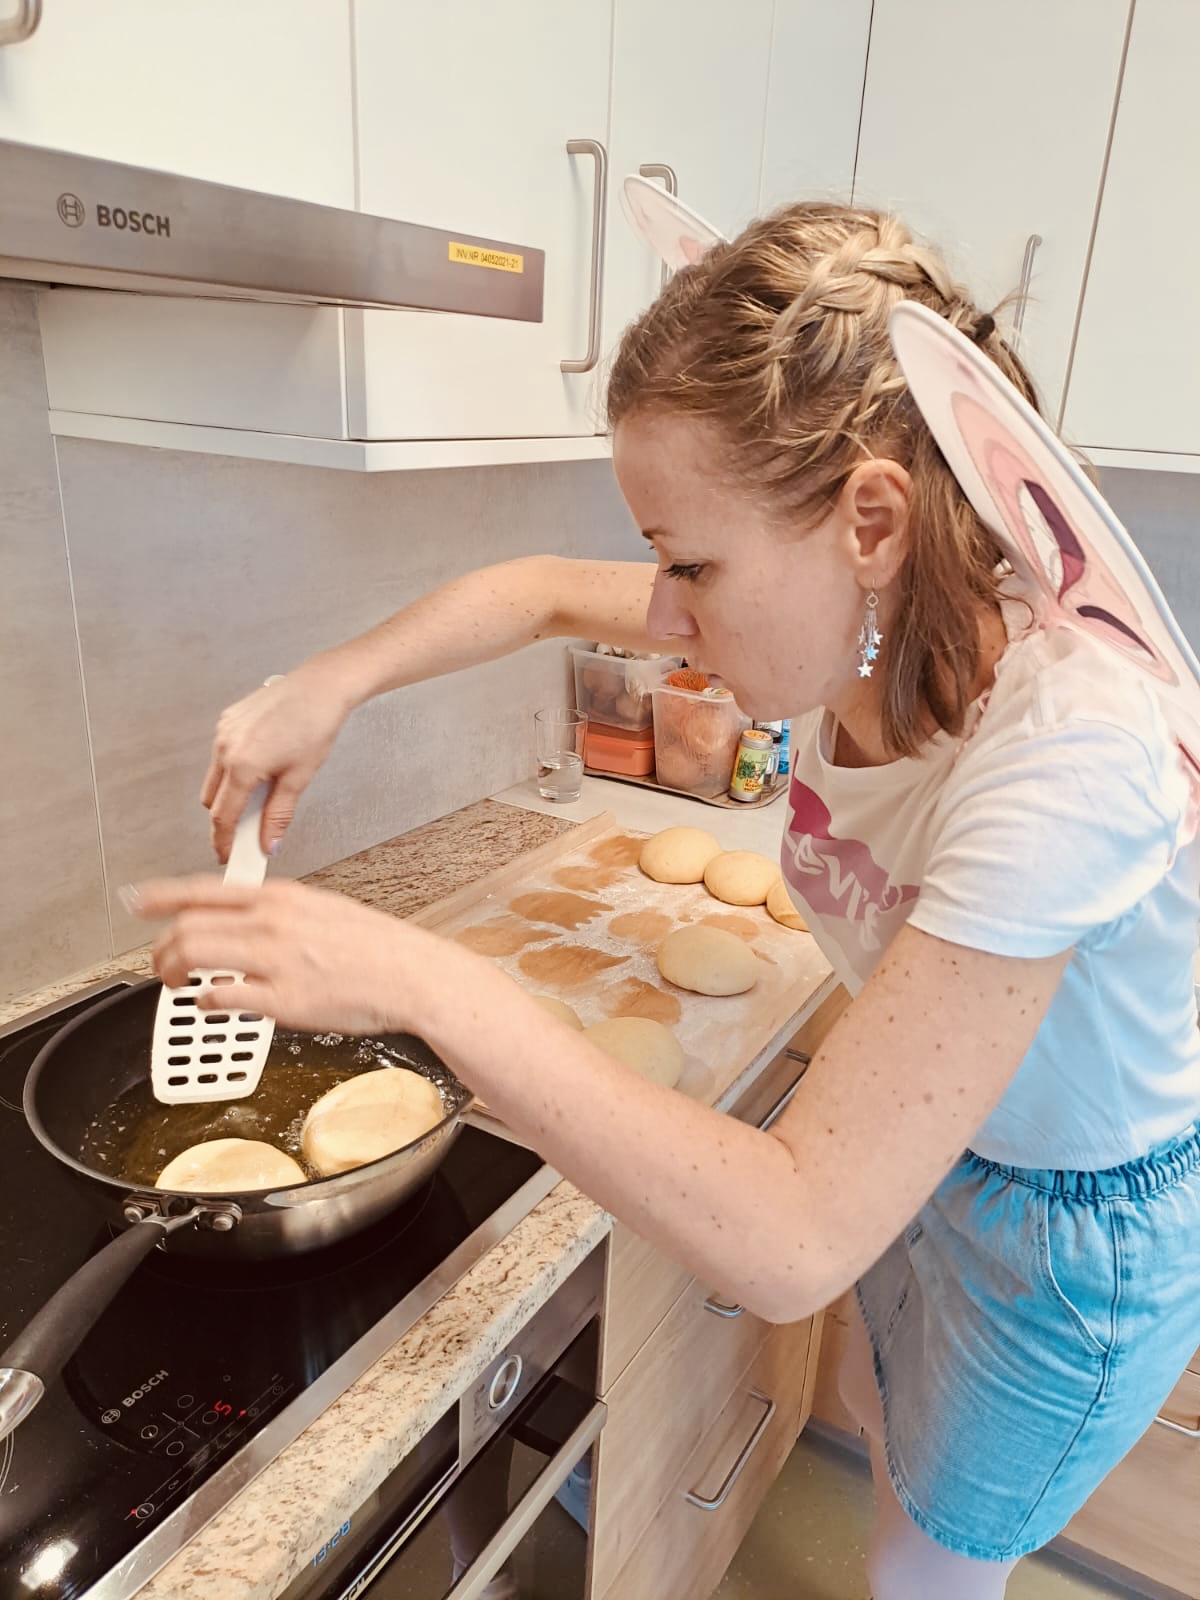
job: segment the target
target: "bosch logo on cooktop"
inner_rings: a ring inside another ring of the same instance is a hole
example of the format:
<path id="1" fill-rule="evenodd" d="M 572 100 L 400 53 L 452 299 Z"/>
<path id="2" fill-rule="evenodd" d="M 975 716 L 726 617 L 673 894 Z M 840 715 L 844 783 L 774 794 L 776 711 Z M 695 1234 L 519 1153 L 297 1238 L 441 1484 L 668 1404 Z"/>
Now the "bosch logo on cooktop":
<path id="1" fill-rule="evenodd" d="M 95 223 L 99 227 L 169 238 L 171 234 L 171 220 L 169 215 L 97 202 L 95 209 Z M 81 199 L 74 194 L 64 193 L 58 197 L 56 209 L 61 221 L 68 227 L 79 228 L 87 219 L 87 210 Z"/>
<path id="2" fill-rule="evenodd" d="M 149 1378 L 122 1401 L 122 1405 L 127 1409 L 131 1407 L 160 1383 L 170 1375 L 166 1369 L 161 1370 Z"/>

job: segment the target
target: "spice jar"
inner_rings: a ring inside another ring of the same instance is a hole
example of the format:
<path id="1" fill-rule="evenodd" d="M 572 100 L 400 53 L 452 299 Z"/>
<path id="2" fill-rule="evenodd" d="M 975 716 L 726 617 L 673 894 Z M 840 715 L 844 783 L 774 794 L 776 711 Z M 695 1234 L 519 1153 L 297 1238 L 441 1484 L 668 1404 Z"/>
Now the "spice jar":
<path id="1" fill-rule="evenodd" d="M 772 736 L 769 730 L 750 728 L 742 730 L 729 788 L 730 797 L 743 802 L 755 801 L 761 795 L 771 767 L 774 753 Z"/>

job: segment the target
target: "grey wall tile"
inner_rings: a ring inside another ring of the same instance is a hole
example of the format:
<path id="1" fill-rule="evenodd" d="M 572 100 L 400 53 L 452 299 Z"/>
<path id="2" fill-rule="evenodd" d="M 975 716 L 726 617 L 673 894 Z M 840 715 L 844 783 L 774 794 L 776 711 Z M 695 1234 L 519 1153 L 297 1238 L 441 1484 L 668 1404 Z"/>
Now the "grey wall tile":
<path id="1" fill-rule="evenodd" d="M 210 867 L 206 817 L 197 802 L 216 717 L 224 705 L 314 652 L 361 631 L 447 578 L 489 562 L 539 551 L 631 558 L 645 556 L 606 463 L 576 463 L 440 472 L 363 475 L 63 439 L 59 451 L 109 889 L 148 874 Z M 565 650 L 553 641 L 480 671 L 461 673 L 389 695 L 354 714 L 302 807 L 278 870 L 296 876 L 512 784 L 533 771 L 531 713 L 537 704 L 560 703 L 568 689 Z M 111 905 L 117 950 L 142 940 L 145 929 Z"/>
<path id="2" fill-rule="evenodd" d="M 53 445 L 48 426 L 42 359 L 32 291 L 0 285 L 0 748 L 3 752 L 0 812 L 0 998 L 21 993 L 104 957 L 109 949 L 95 807 Z"/>
<path id="3" fill-rule="evenodd" d="M 1100 487 L 1145 557 L 1194 650 L 1200 653 L 1200 474 L 1154 472 L 1131 469 L 1104 469 L 1100 474 Z"/>

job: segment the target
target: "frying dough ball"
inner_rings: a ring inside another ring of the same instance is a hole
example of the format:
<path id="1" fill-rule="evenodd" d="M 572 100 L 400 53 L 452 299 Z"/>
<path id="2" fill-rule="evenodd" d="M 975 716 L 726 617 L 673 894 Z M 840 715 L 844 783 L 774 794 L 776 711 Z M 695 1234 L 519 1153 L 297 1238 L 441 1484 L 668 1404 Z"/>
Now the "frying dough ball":
<path id="1" fill-rule="evenodd" d="M 572 1028 L 582 1030 L 584 1025 L 575 1011 L 566 1003 L 554 997 L 542 995 L 535 995 L 534 1000 L 549 1012 Z"/>
<path id="2" fill-rule="evenodd" d="M 583 1030 L 584 1036 L 608 1054 L 652 1080 L 671 1088 L 675 1087 L 681 1077 L 685 1062 L 684 1051 L 675 1035 L 661 1023 L 641 1017 L 616 1017 L 593 1024 Z"/>
<path id="3" fill-rule="evenodd" d="M 341 1082 L 315 1102 L 305 1118 L 301 1142 L 305 1157 L 319 1173 L 328 1177 L 383 1157 L 414 1142 L 443 1120 L 446 1113 L 439 1091 L 429 1079 L 407 1068 L 389 1066 L 365 1072 Z"/>
<path id="4" fill-rule="evenodd" d="M 781 876 L 768 893 L 766 901 L 766 909 L 773 919 L 786 927 L 800 931 L 808 931 L 807 923 L 795 906 L 785 882 Z"/>
<path id="5" fill-rule="evenodd" d="M 716 898 L 728 904 L 746 906 L 763 904 L 771 887 L 780 875 L 779 863 L 757 852 L 742 850 L 722 853 L 711 860 L 705 868 L 703 878 L 705 885 Z"/>
<path id="6" fill-rule="evenodd" d="M 688 826 L 676 826 L 664 830 L 649 838 L 643 846 L 638 864 L 645 874 L 656 881 L 671 884 L 700 883 L 710 860 L 722 853 L 717 839 L 705 830 Z"/>
<path id="7" fill-rule="evenodd" d="M 667 935 L 658 948 L 656 959 L 660 973 L 671 982 L 690 991 L 709 996 L 727 996 L 747 992 L 757 981 L 759 964 L 753 950 L 736 934 L 709 926 L 695 925 L 679 928 Z"/>
<path id="8" fill-rule="evenodd" d="M 205 1193 L 233 1192 L 290 1186 L 306 1182 L 307 1175 L 299 1163 L 283 1151 L 266 1142 L 239 1138 L 221 1138 L 198 1143 L 185 1149 L 165 1166 L 156 1179 L 156 1187 L 170 1190 Z"/>

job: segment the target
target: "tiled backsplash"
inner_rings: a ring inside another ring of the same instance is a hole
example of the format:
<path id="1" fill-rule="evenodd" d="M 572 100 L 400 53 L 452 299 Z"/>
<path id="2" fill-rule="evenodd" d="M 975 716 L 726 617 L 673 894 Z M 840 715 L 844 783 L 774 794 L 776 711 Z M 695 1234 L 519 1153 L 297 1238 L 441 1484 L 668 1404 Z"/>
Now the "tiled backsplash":
<path id="1" fill-rule="evenodd" d="M 197 800 L 216 716 L 227 702 L 328 644 L 350 637 L 457 572 L 534 551 L 642 559 L 645 553 L 605 462 L 369 475 L 67 440 L 50 439 L 33 293 L 0 287 L 0 738 L 5 767 L 0 793 L 0 997 L 20 993 L 143 941 L 147 931 L 119 908 L 115 887 L 144 875 L 208 867 L 207 819 Z M 553 641 L 480 671 L 459 673 L 385 697 L 354 714 L 302 806 L 277 870 L 301 874 L 510 785 L 533 771 L 531 709 L 569 694 L 565 649 Z"/>

